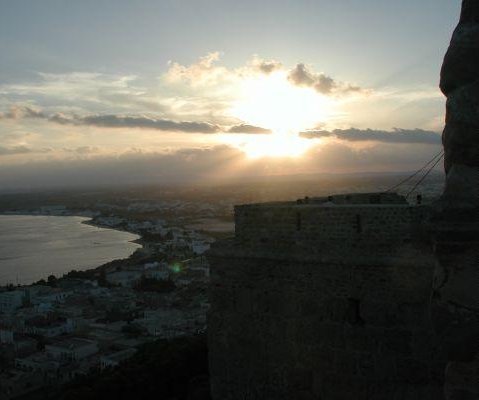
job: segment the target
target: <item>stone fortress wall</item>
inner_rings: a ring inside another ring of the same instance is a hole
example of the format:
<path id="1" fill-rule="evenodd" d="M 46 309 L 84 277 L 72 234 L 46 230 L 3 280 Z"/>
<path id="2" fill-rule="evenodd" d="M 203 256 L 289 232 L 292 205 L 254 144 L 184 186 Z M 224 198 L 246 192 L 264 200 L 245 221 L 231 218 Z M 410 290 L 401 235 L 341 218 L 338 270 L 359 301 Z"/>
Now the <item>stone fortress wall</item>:
<path id="1" fill-rule="evenodd" d="M 322 199 L 304 199 L 288 203 L 269 203 L 235 207 L 236 225 L 235 238 L 217 243 L 209 254 L 212 280 L 208 329 L 212 391 L 214 400 L 274 399 L 369 400 L 441 399 L 445 361 L 429 322 L 429 306 L 434 259 L 427 245 L 421 245 L 420 223 L 428 213 L 427 207 L 408 205 L 401 197 L 388 194 L 336 196 Z"/>
<path id="2" fill-rule="evenodd" d="M 330 196 L 330 198 L 312 199 L 302 199 L 294 203 L 288 202 L 268 203 L 244 205 L 235 207 L 235 241 L 245 246 L 272 246 L 285 248 L 302 247 L 311 252 L 331 252 L 333 247 L 361 247 L 370 245 L 391 247 L 391 244 L 408 243 L 418 231 L 417 227 L 424 218 L 427 208 L 412 206 L 405 202 L 389 203 L 381 201 L 381 197 L 377 194 L 377 200 L 381 204 L 361 203 L 355 203 L 356 195 L 349 195 L 350 200 L 346 200 L 346 196 Z"/>

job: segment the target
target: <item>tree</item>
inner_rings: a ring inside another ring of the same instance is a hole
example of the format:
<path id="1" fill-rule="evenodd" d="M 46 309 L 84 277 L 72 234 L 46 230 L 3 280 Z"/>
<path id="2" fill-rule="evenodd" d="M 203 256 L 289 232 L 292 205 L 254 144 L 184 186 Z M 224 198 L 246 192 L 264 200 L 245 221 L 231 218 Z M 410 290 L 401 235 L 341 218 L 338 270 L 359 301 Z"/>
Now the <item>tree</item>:
<path id="1" fill-rule="evenodd" d="M 147 278 L 143 276 L 140 280 L 135 286 L 134 289 L 138 291 L 148 292 L 167 293 L 175 290 L 176 286 L 174 282 L 170 280 L 158 280 L 150 278 Z"/>
<path id="2" fill-rule="evenodd" d="M 57 286 L 57 279 L 54 275 L 50 275 L 49 277 L 48 275 L 47 282 L 48 286 L 55 287 Z"/>

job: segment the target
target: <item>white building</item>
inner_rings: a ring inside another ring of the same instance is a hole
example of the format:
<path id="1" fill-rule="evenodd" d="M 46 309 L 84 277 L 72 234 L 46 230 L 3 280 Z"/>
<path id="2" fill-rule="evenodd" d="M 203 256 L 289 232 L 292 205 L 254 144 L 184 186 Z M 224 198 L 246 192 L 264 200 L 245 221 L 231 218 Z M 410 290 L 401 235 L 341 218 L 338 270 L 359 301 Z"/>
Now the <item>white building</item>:
<path id="1" fill-rule="evenodd" d="M 200 255 L 204 253 L 210 249 L 210 244 L 202 241 L 198 241 L 196 240 L 192 242 L 191 246 L 192 250 L 196 255 Z"/>
<path id="2" fill-rule="evenodd" d="M 37 351 L 37 341 L 29 337 L 14 333 L 12 330 L 4 329 L 0 329 L 0 344 L 6 344 L 13 345 L 16 354 L 31 354 Z"/>
<path id="3" fill-rule="evenodd" d="M 136 349 L 132 348 L 123 350 L 100 357 L 100 365 L 101 369 L 105 369 L 111 367 L 116 367 L 122 362 L 132 357 L 136 353 Z"/>
<path id="4" fill-rule="evenodd" d="M 45 352 L 49 358 L 57 360 L 76 361 L 84 359 L 95 354 L 99 351 L 97 342 L 95 341 L 79 338 L 70 338 L 66 339 L 60 340 L 52 344 L 45 345 Z"/>
<path id="5" fill-rule="evenodd" d="M 48 358 L 46 354 L 38 352 L 25 357 L 19 357 L 15 358 L 15 367 L 20 370 L 25 371 L 41 371 L 45 372 L 50 371 L 55 371 L 59 369 L 60 363 L 57 361 Z"/>
<path id="6" fill-rule="evenodd" d="M 124 287 L 132 287 L 138 282 L 139 282 L 143 274 L 143 271 L 138 271 L 134 270 L 132 271 L 119 271 L 111 272 L 106 274 L 106 278 L 107 282 L 114 285 L 118 285 Z"/>
<path id="7" fill-rule="evenodd" d="M 15 290 L 13 291 L 0 292 L 0 312 L 12 312 L 16 310 L 22 306 L 25 298 L 25 294 L 23 290 Z"/>
<path id="8" fill-rule="evenodd" d="M 75 329 L 75 323 L 73 319 L 68 319 L 65 321 L 57 321 L 49 324 L 41 325 L 32 325 L 25 328 L 25 332 L 27 333 L 39 335 L 46 337 L 51 338 L 65 334 L 72 333 Z"/>
<path id="9" fill-rule="evenodd" d="M 20 336 L 15 338 L 13 343 L 16 355 L 19 356 L 24 356 L 33 354 L 37 352 L 37 342 L 35 339 L 28 337 L 24 336 Z"/>
<path id="10" fill-rule="evenodd" d="M 144 264 L 145 271 L 144 274 L 145 277 L 158 280 L 168 280 L 170 276 L 170 269 L 168 268 L 168 264 L 164 262 L 161 263 L 157 262 L 153 262 L 155 263 L 150 263 Z"/>
<path id="11" fill-rule="evenodd" d="M 7 329 L 0 329 L 0 343 L 3 344 L 10 344 L 14 343 L 14 334 L 13 330 Z"/>
<path id="12" fill-rule="evenodd" d="M 28 297 L 31 303 L 36 306 L 41 305 L 55 304 L 62 303 L 67 298 L 70 293 L 61 289 L 56 288 L 52 288 L 48 286 L 37 285 L 27 288 Z"/>
<path id="13" fill-rule="evenodd" d="M 159 280 L 168 280 L 170 276 L 170 272 L 169 269 L 165 268 L 166 269 L 159 269 L 149 270 L 145 272 L 145 276 L 152 279 Z"/>

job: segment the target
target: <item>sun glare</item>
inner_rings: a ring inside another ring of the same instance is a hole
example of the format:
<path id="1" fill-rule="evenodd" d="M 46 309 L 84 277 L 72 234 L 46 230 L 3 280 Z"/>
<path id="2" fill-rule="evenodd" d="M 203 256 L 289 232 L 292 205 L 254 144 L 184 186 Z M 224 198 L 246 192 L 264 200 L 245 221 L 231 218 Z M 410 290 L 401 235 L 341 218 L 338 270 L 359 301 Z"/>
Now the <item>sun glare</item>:
<path id="1" fill-rule="evenodd" d="M 305 153 L 311 146 L 313 144 L 311 140 L 305 139 L 300 137 L 296 134 L 285 132 L 274 132 L 269 135 L 238 135 L 232 136 L 228 142 L 241 150 L 250 158 L 275 157 L 298 157 Z"/>
<path id="2" fill-rule="evenodd" d="M 297 87 L 289 82 L 285 71 L 279 71 L 268 75 L 246 78 L 241 82 L 239 98 L 230 112 L 233 116 L 249 124 L 270 129 L 273 133 L 269 135 L 241 135 L 241 137 L 231 137 L 229 142 L 242 150 L 250 157 L 255 158 L 268 156 L 273 157 L 296 157 L 301 155 L 312 145 L 312 141 L 298 137 L 299 132 L 315 126 L 321 121 L 326 121 L 331 114 L 333 106 L 333 101 L 310 88 Z"/>

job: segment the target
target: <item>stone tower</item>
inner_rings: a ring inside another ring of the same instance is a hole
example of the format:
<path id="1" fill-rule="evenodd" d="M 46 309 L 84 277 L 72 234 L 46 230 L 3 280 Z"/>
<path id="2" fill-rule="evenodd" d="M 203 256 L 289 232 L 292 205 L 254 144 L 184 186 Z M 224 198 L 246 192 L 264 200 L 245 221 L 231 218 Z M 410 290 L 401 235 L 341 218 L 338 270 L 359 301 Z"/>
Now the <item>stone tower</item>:
<path id="1" fill-rule="evenodd" d="M 401 196 L 385 193 L 372 193 L 301 199 L 295 202 L 283 202 L 235 206 L 236 233 L 233 239 L 216 243 L 210 252 L 211 286 L 208 331 L 212 393 L 214 400 L 386 400 L 439 400 L 442 396 L 445 362 L 438 348 L 429 319 L 429 304 L 435 259 L 427 246 L 421 246 L 419 227 L 428 215 L 427 207 L 410 206 Z"/>
<path id="2" fill-rule="evenodd" d="M 435 252 L 437 260 L 432 301 L 432 319 L 437 333 L 440 337 L 449 360 L 446 376 L 446 395 L 448 399 L 479 399 L 479 393 L 479 180 L 479 0 L 463 0 L 460 21 L 454 33 L 442 67 L 440 88 L 447 97 L 446 124 L 443 135 L 445 155 L 446 185 L 443 196 L 436 206 L 432 229 L 435 241 Z"/>
<path id="3" fill-rule="evenodd" d="M 446 397 L 450 400 L 479 400 L 479 0 L 463 0 L 460 23 L 454 33 L 441 74 L 441 89 L 447 97 L 446 125 L 443 136 L 447 179 L 444 194 L 433 209 L 409 205 L 400 197 L 382 193 L 336 196 L 323 199 L 302 199 L 295 202 L 244 205 L 235 207 L 236 232 L 233 239 L 216 243 L 209 255 L 211 270 L 211 307 L 208 324 L 212 393 L 214 400 L 302 400 L 438 400 Z M 446 383 L 444 392 L 444 371 L 447 363 Z"/>

